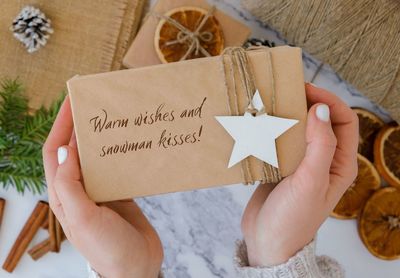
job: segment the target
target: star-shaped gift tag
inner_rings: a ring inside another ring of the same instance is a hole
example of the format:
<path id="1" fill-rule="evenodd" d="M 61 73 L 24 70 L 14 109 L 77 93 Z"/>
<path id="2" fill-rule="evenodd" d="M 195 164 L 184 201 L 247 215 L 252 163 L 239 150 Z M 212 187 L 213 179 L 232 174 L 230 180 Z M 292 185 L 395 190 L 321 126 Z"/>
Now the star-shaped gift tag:
<path id="1" fill-rule="evenodd" d="M 228 169 L 248 156 L 252 155 L 261 160 L 275 167 L 278 167 L 278 163 L 275 140 L 282 134 L 296 124 L 298 120 L 289 119 L 271 116 L 267 115 L 265 112 L 254 116 L 251 113 L 247 112 L 242 116 L 217 116 L 216 119 L 226 130 L 231 135 L 235 142 L 229 162 Z M 257 90 L 253 97 L 252 102 L 254 108 L 260 112 L 261 112 L 264 106 L 258 90 Z"/>

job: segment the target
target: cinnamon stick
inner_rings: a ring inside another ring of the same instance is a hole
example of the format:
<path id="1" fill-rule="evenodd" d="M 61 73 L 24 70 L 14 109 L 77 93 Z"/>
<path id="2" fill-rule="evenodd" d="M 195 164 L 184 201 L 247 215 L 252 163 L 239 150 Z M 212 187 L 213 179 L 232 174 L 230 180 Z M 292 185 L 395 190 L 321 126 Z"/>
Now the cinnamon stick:
<path id="1" fill-rule="evenodd" d="M 46 254 L 50 251 L 52 251 L 52 247 L 51 245 L 50 238 L 48 238 L 44 240 L 31 248 L 28 252 L 32 259 L 36 261 L 37 260 Z M 63 232 L 61 235 L 61 242 L 65 240 L 66 238 Z"/>
<path id="2" fill-rule="evenodd" d="M 47 202 L 39 201 L 25 224 L 17 238 L 8 255 L 3 265 L 3 269 L 10 273 L 14 270 L 23 254 L 26 250 L 29 244 L 36 233 L 42 224 L 48 212 L 49 208 Z"/>
<path id="3" fill-rule="evenodd" d="M 58 253 L 60 251 L 62 240 L 63 235 L 63 231 L 61 225 L 57 219 L 56 218 L 55 225 L 56 223 L 55 227 L 56 243 L 55 253 L 56 252 Z"/>
<path id="4" fill-rule="evenodd" d="M 47 238 L 30 249 L 28 252 L 32 259 L 36 261 L 37 260 L 50 251 L 51 251 L 52 246 L 51 245 L 50 240 L 51 239 Z"/>
<path id="5" fill-rule="evenodd" d="M 1 198 L 0 199 L 0 225 L 1 227 L 4 212 L 5 204 L 6 203 L 5 199 Z"/>
<path id="6" fill-rule="evenodd" d="M 43 222 L 43 224 L 41 226 L 42 229 L 48 229 L 49 223 L 48 215 Z"/>
<path id="7" fill-rule="evenodd" d="M 57 246 L 56 229 L 56 219 L 54 214 L 51 209 L 49 209 L 48 214 L 48 227 L 50 244 L 51 248 L 50 250 L 52 251 L 56 251 Z"/>

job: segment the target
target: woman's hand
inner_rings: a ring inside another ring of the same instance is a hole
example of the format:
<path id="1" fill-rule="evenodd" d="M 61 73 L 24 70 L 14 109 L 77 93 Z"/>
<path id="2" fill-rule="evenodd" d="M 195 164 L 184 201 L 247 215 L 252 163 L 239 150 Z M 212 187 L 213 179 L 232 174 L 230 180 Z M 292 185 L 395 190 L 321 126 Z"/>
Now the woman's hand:
<path id="1" fill-rule="evenodd" d="M 67 96 L 62 106 L 55 122 L 44 146 L 43 152 L 45 171 L 48 188 L 50 206 L 62 226 L 67 238 L 80 252 L 97 272 L 106 277 L 157 277 L 160 271 L 163 255 L 161 242 L 156 232 L 136 204 L 132 201 L 121 201 L 98 205 L 89 199 L 83 188 L 75 136 L 73 132 L 73 124 L 69 98 Z"/>
<path id="2" fill-rule="evenodd" d="M 343 194 L 357 176 L 358 118 L 354 112 L 343 102 L 337 97 L 326 91 L 307 84 L 306 89 L 308 102 L 312 106 L 308 113 L 306 136 L 307 147 L 305 157 L 294 174 L 285 178 L 275 187 L 271 185 L 259 185 L 248 204 L 242 219 L 242 229 L 247 247 L 249 262 L 251 266 L 265 267 L 283 263 L 293 256 L 306 245 L 311 242 L 320 226 L 329 215 Z"/>

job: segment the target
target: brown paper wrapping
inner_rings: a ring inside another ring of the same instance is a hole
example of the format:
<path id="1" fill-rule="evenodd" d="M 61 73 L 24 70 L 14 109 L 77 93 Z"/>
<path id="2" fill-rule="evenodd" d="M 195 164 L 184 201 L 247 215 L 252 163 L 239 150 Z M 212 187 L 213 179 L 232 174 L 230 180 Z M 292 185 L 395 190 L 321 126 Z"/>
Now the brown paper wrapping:
<path id="1" fill-rule="evenodd" d="M 212 57 L 181 62 L 73 78 L 68 82 L 83 178 L 87 193 L 94 201 L 108 201 L 126 198 L 202 188 L 244 182 L 243 167 L 240 163 L 231 168 L 227 168 L 234 141 L 216 120 L 215 116 L 230 115 L 228 92 L 235 85 L 238 89 L 237 100 L 243 113 L 248 104 L 245 95 L 238 79 L 234 85 L 232 80 L 226 77 L 230 64 L 222 61 L 222 57 Z M 300 122 L 277 139 L 277 149 L 280 173 L 283 177 L 292 174 L 305 154 L 305 128 L 307 111 L 302 68 L 301 52 L 300 48 L 282 47 L 275 48 L 255 50 L 248 52 L 256 83 L 269 114 L 271 110 L 271 94 L 273 85 L 276 91 L 276 116 L 300 120 Z M 164 149 L 156 144 L 164 128 L 173 134 L 198 132 L 201 125 L 203 130 L 198 142 Z M 174 110 L 177 119 L 171 122 L 165 121 L 139 127 L 134 125 L 132 119 L 140 113 L 153 113 L 160 104 L 164 104 L 163 112 Z M 101 157 L 101 147 L 124 143 L 127 139 L 130 142 L 140 142 L 149 138 L 153 139 L 152 148 Z M 90 119 L 103 114 L 102 108 L 106 111 L 109 120 L 128 118 L 127 127 L 104 130 L 96 133 Z M 178 117 L 182 109 L 198 107 L 206 96 L 201 117 L 182 119 Z M 250 156 L 249 160 L 253 181 L 262 180 L 262 162 Z M 268 58 L 272 63 L 273 83 L 270 77 Z"/>
<path id="2" fill-rule="evenodd" d="M 123 60 L 123 65 L 129 68 L 133 68 L 146 66 L 160 64 L 161 62 L 154 48 L 154 40 L 156 28 L 159 21 L 155 16 L 148 14 L 146 19 L 131 46 L 127 52 Z M 240 46 L 244 43 L 252 31 L 245 25 L 229 16 L 217 9 L 216 10 L 213 15 L 214 15 L 222 27 L 225 43 L 225 47 Z M 204 0 L 159 0 L 153 8 L 153 11 L 160 14 L 164 14 L 170 10 L 178 7 L 191 6 L 198 7 L 209 10 L 212 7 Z"/>

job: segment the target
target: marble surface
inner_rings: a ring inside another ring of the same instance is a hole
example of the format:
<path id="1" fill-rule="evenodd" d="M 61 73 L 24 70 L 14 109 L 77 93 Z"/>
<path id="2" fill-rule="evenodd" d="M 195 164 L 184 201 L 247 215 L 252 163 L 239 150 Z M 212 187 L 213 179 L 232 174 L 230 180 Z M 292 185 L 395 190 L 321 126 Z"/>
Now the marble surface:
<path id="1" fill-rule="evenodd" d="M 239 185 L 233 185 L 219 188 L 163 195 L 139 199 L 138 202 L 160 234 L 165 250 L 164 272 L 167 278 L 173 277 L 182 278 L 235 277 L 232 260 L 234 250 L 235 240 L 241 238 L 240 220 L 243 209 L 255 187 Z M 372 256 L 365 248 L 359 238 L 355 220 L 341 221 L 329 218 L 322 226 L 318 234 L 317 253 L 331 256 L 338 260 L 344 267 L 348 277 L 362 277 L 367 278 L 377 277 L 394 278 L 400 276 L 400 261 L 383 261 Z M 71 278 L 87 277 L 85 261 L 69 243 L 63 243 L 61 255 L 49 254 L 37 262 L 33 262 L 28 255 L 24 255 L 18 267 L 12 275 L 0 270 L 0 277 L 21 277 L 44 278 L 48 277 Z M 17 235 L 38 199 L 45 199 L 45 196 L 18 195 L 12 190 L 0 190 L 0 196 L 8 200 L 2 227 L 0 231 L 0 261 L 3 262 Z M 374 105 L 339 77 L 327 66 L 323 66 L 317 75 L 314 74 L 321 63 L 304 52 L 305 80 L 309 81 L 314 77 L 314 83 L 333 92 L 345 100 L 349 105 L 363 107 L 374 111 L 386 120 L 390 120 L 385 111 Z M 213 0 L 216 6 L 249 25 L 253 31 L 252 37 L 266 38 L 274 41 L 278 44 L 286 43 L 277 33 L 261 23 L 255 18 L 240 8 L 239 0 Z M 44 238 L 45 234 L 43 230 L 34 240 L 34 244 Z"/>

